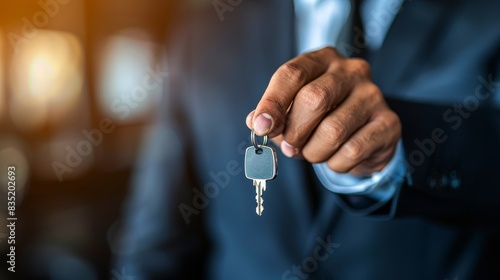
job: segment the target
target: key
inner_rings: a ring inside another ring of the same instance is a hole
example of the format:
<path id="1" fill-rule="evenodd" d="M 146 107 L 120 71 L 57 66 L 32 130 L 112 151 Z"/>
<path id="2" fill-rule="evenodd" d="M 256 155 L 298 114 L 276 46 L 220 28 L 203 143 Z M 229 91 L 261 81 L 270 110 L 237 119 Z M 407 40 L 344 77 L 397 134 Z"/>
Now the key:
<path id="1" fill-rule="evenodd" d="M 260 217 L 264 210 L 263 201 L 263 193 L 266 189 L 266 181 L 274 179 L 277 173 L 277 169 L 276 154 L 275 150 L 271 147 L 261 145 L 257 148 L 252 146 L 247 148 L 245 156 L 245 174 L 247 178 L 253 180 L 253 185 L 256 189 L 256 201 L 257 203 L 256 212 Z"/>
<path id="2" fill-rule="evenodd" d="M 264 136 L 263 145 L 257 145 L 255 141 L 255 135 L 253 130 L 251 136 L 253 146 L 247 147 L 245 155 L 245 176 L 249 179 L 253 181 L 253 185 L 256 190 L 256 201 L 257 205 L 256 210 L 257 215 L 261 216 L 264 210 L 263 201 L 263 193 L 266 189 L 266 182 L 269 180 L 273 180 L 277 175 L 277 157 L 274 148 L 267 146 L 267 136 Z"/>

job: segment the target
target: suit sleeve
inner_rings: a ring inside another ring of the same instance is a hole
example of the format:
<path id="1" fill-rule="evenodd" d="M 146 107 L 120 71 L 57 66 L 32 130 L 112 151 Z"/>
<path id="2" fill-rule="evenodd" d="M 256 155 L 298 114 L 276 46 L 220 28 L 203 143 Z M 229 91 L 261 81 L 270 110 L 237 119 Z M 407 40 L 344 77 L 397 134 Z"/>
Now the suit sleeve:
<path id="1" fill-rule="evenodd" d="M 478 75 L 476 91 L 471 93 L 470 99 L 477 99 L 481 106 L 460 115 L 454 111 L 454 105 L 435 105 L 390 99 L 388 103 L 399 115 L 403 124 L 403 139 L 406 155 L 405 159 L 413 185 L 406 180 L 400 192 L 396 216 L 420 216 L 433 220 L 454 224 L 476 225 L 498 227 L 497 222 L 500 218 L 500 138 L 500 85 L 499 64 L 490 73 Z"/>
<path id="2" fill-rule="evenodd" d="M 404 152 L 401 140 L 399 141 L 394 156 L 385 168 L 379 172 L 375 172 L 369 176 L 362 178 L 357 177 L 347 174 L 342 174 L 332 171 L 325 163 L 315 164 L 313 166 L 319 180 L 325 188 L 336 194 L 339 205 L 345 210 L 354 214 L 363 216 L 368 215 L 382 219 L 388 219 L 393 218 L 398 199 L 398 194 L 407 174 L 407 168 L 404 162 Z M 377 211 L 382 208 L 389 211 Z M 388 203 L 389 207 L 383 207 Z"/>

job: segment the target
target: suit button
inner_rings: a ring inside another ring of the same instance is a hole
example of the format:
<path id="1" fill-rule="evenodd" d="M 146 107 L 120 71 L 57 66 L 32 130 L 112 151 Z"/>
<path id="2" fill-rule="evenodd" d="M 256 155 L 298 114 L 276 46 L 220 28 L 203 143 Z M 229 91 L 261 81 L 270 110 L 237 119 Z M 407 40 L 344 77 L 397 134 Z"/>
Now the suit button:
<path id="1" fill-rule="evenodd" d="M 442 174 L 439 176 L 438 183 L 438 187 L 445 188 L 448 186 L 449 182 L 449 178 L 447 174 Z"/>
<path id="2" fill-rule="evenodd" d="M 461 185 L 461 180 L 459 176 L 457 171 L 456 170 L 452 170 L 449 175 L 450 179 L 450 184 L 451 188 L 456 189 L 460 187 Z"/>
<path id="3" fill-rule="evenodd" d="M 436 190 L 438 186 L 438 179 L 437 181 L 438 174 L 437 170 L 435 168 L 431 168 L 428 173 L 427 181 L 429 189 L 432 190 Z"/>
<path id="4" fill-rule="evenodd" d="M 433 176 L 429 176 L 427 179 L 429 187 L 431 188 L 429 189 L 435 189 L 437 185 L 437 181 L 435 177 Z"/>

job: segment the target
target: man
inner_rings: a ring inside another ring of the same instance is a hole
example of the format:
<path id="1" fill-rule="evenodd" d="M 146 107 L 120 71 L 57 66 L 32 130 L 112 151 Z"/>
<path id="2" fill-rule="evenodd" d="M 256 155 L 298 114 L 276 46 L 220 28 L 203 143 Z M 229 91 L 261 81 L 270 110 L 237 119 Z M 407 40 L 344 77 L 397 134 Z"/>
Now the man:
<path id="1" fill-rule="evenodd" d="M 343 1 L 335 1 L 339 6 L 320 6 L 330 1 L 255 1 L 219 3 L 196 9 L 180 23 L 168 49 L 169 85 L 158 121 L 148 135 L 129 203 L 123 255 L 118 256 L 118 262 L 131 275 L 144 279 L 497 279 L 500 243 L 498 226 L 500 193 L 498 170 L 500 134 L 499 96 L 500 68 L 500 28 L 496 13 L 500 7 L 496 1 L 400 1 L 390 19 L 384 17 L 377 33 L 368 14 L 376 3 L 350 3 L 345 20 L 322 26 L 315 25 L 315 14 L 320 18 L 318 25 L 343 16 L 344 12 L 331 17 L 333 11 L 345 11 Z M 255 190 L 243 174 L 243 154 L 250 144 L 248 127 L 260 135 L 269 135 L 278 148 L 279 176 L 267 184 L 263 216 L 255 215 Z M 310 36 L 318 28 L 327 36 Z M 343 25 L 337 34 L 327 27 Z M 346 54 L 365 58 L 345 58 Z M 323 8 L 313 9 L 312 2 Z"/>

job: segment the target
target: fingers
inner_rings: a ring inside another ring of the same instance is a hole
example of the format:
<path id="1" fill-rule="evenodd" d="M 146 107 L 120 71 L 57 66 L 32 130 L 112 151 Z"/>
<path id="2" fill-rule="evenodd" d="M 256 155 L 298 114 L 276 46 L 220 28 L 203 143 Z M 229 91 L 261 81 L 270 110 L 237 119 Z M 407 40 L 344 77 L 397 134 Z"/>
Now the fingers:
<path id="1" fill-rule="evenodd" d="M 294 148 L 301 149 L 307 141 L 317 126 L 330 111 L 336 106 L 343 101 L 352 87 L 352 81 L 341 72 L 330 72 L 321 76 L 303 87 L 296 96 L 287 116 L 286 125 L 284 131 L 284 137 L 289 145 Z"/>
<path id="2" fill-rule="evenodd" d="M 346 100 L 346 102 L 341 105 L 326 117 L 319 125 L 304 147 L 301 149 L 304 156 L 309 162 L 316 163 L 325 161 L 331 157 L 339 148 L 346 141 L 363 125 L 367 122 L 369 116 L 367 111 L 360 110 L 358 106 L 365 101 L 358 99 L 353 101 Z M 355 99 L 351 97 L 348 99 Z"/>
<path id="3" fill-rule="evenodd" d="M 327 161 L 327 165 L 334 171 L 342 173 L 348 172 L 355 167 L 363 163 L 368 163 L 364 166 L 370 168 L 360 169 L 367 174 L 369 174 L 380 170 L 390 160 L 393 153 L 400 134 L 400 129 L 399 120 L 396 114 L 387 110 L 386 112 L 364 126 L 345 142 L 333 156 Z M 379 157 L 373 157 L 377 152 Z M 370 161 L 365 160 L 370 159 Z"/>
<path id="4" fill-rule="evenodd" d="M 352 136 L 354 132 L 367 123 L 368 119 L 376 109 L 380 108 L 380 90 L 374 85 L 368 82 L 364 82 L 355 87 L 349 97 L 327 116 L 323 119 L 307 142 L 304 147 L 296 146 L 301 149 L 304 156 L 307 160 L 314 163 L 326 161 L 329 158 L 338 150 L 340 146 Z"/>
<path id="5" fill-rule="evenodd" d="M 331 65 L 332 60 L 340 57 L 334 49 L 330 48 L 326 48 L 318 51 L 302 55 L 291 60 L 281 66 L 273 75 L 265 92 L 258 105 L 252 118 L 252 127 L 257 135 L 261 136 L 267 134 L 272 138 L 282 133 L 285 123 L 287 113 L 296 95 L 302 87 L 326 72 Z"/>

